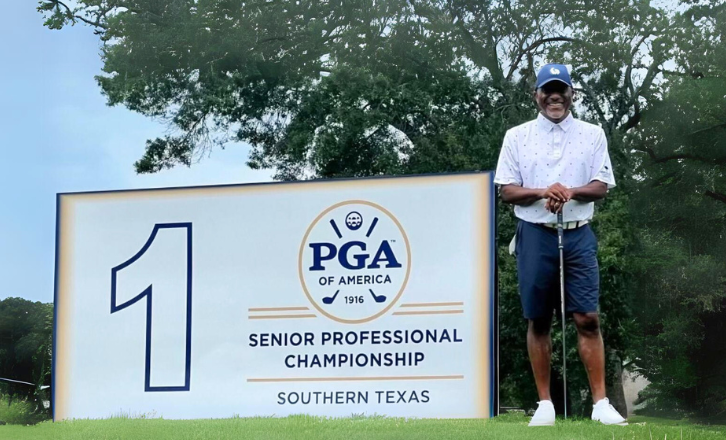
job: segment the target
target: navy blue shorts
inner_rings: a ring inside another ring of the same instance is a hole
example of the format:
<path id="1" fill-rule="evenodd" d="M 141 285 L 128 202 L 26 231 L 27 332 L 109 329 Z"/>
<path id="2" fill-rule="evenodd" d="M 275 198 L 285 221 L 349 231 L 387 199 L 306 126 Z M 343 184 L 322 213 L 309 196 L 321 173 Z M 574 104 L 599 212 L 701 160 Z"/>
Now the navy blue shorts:
<path id="1" fill-rule="evenodd" d="M 520 220 L 517 225 L 515 254 L 517 258 L 517 264 L 520 295 L 525 319 L 533 319 L 551 317 L 554 310 L 560 312 L 560 288 L 559 255 L 557 229 Z M 576 229 L 564 230 L 563 242 L 566 315 L 574 312 L 585 313 L 598 311 L 599 286 L 599 269 L 597 259 L 598 242 L 590 226 L 587 224 Z"/>

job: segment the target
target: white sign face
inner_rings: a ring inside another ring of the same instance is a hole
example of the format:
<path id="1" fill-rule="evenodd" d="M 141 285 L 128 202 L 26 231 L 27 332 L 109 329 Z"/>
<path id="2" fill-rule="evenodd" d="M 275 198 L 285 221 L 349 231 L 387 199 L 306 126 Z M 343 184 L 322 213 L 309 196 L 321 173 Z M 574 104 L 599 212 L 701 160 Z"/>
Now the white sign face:
<path id="1" fill-rule="evenodd" d="M 332 416 L 359 414 L 415 417 L 468 418 L 493 416 L 496 392 L 493 183 L 489 173 L 68 194 L 59 194 L 56 275 L 56 317 L 53 383 L 54 419 L 103 418 L 121 414 L 187 418 L 305 414 Z"/>

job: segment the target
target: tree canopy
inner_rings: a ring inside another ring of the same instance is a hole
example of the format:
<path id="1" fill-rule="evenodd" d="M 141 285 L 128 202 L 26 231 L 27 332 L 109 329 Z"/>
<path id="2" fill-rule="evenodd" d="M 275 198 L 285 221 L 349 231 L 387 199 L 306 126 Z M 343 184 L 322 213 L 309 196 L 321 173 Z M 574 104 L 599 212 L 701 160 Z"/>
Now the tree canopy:
<path id="1" fill-rule="evenodd" d="M 683 38 L 676 62 L 687 67 L 692 74 L 673 74 L 669 77 L 668 88 L 643 117 L 641 128 L 632 134 L 629 143 L 637 154 L 635 172 L 639 180 L 633 201 L 639 208 L 632 211 L 638 226 L 639 247 L 635 263 L 638 275 L 635 293 L 638 302 L 648 306 L 635 309 L 640 327 L 637 340 L 637 368 L 653 382 L 641 398 L 650 411 L 674 414 L 692 414 L 723 419 L 726 415 L 726 380 L 720 372 L 726 367 L 726 351 L 718 336 L 723 334 L 726 315 L 726 217 L 726 111 L 723 104 L 726 97 L 726 9 L 722 6 L 716 9 L 695 8 L 681 18 L 699 25 L 688 38 Z"/>
<path id="2" fill-rule="evenodd" d="M 254 146 L 250 166 L 275 168 L 278 179 L 392 173 L 421 165 L 433 144 L 437 151 L 496 144 L 504 127 L 524 117 L 535 68 L 544 59 L 556 59 L 572 65 L 572 77 L 578 82 L 584 116 L 600 123 L 610 132 L 635 127 L 645 106 L 660 92 L 656 80 L 663 72 L 665 63 L 674 59 L 673 27 L 680 15 L 652 6 L 647 1 L 611 0 L 488 2 L 469 0 L 362 0 L 341 1 L 215 0 L 79 0 L 73 10 L 59 0 L 42 0 L 39 7 L 47 16 L 46 26 L 55 29 L 81 22 L 92 26 L 101 38 L 104 67 L 98 81 L 110 105 L 120 104 L 145 115 L 165 119 L 178 134 L 148 141 L 145 155 L 135 165 L 138 172 L 152 172 L 179 164 L 188 165 L 213 146 L 241 140 Z M 473 168 L 492 165 L 492 154 L 478 162 L 461 164 Z"/>

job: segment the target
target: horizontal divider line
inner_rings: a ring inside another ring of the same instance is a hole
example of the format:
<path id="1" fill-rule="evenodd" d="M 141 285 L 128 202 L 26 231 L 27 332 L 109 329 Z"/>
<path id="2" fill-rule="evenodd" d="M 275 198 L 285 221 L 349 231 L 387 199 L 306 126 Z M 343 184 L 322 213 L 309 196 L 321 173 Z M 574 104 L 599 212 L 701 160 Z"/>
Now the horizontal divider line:
<path id="1" fill-rule="evenodd" d="M 326 382 L 349 381 L 383 381 L 406 380 L 459 380 L 464 379 L 464 375 L 449 375 L 445 376 L 393 376 L 371 377 L 328 377 L 306 378 L 265 378 L 247 379 L 247 382 L 254 382 L 258 383 L 267 382 Z"/>
<path id="2" fill-rule="evenodd" d="M 463 310 L 434 310 L 430 311 L 409 311 L 395 312 L 391 315 L 422 315 L 445 314 L 460 314 L 464 312 Z"/>
<path id="3" fill-rule="evenodd" d="M 411 303 L 401 304 L 400 307 L 428 307 L 449 306 L 462 306 L 465 304 L 462 302 L 441 302 L 439 303 Z"/>
<path id="4" fill-rule="evenodd" d="M 248 316 L 248 319 L 284 319 L 307 318 L 315 318 L 318 316 L 314 314 L 293 314 L 291 315 L 259 315 L 251 316 L 253 315 Z"/>
<path id="5" fill-rule="evenodd" d="M 300 307 L 267 307 L 249 308 L 248 311 L 251 312 L 257 312 L 280 311 L 305 311 L 310 309 L 307 307 L 302 306 Z"/>

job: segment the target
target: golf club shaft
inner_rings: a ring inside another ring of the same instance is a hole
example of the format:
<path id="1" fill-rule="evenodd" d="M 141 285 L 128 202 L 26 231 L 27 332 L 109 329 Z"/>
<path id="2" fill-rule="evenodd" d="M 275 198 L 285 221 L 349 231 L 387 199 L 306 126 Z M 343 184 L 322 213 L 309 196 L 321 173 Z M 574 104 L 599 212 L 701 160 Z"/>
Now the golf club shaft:
<path id="1" fill-rule="evenodd" d="M 561 210 L 557 215 L 558 245 L 559 250 L 560 266 L 561 308 L 562 335 L 563 357 L 563 377 L 564 399 L 564 416 L 567 417 L 567 390 L 566 367 L 566 345 L 565 341 L 566 337 L 565 314 L 564 266 L 563 249 L 563 215 Z"/>

